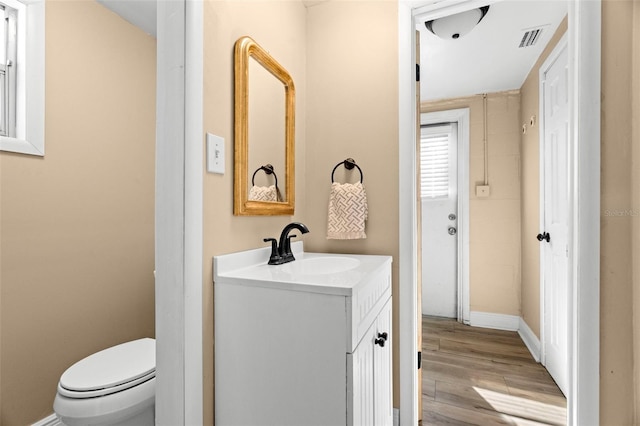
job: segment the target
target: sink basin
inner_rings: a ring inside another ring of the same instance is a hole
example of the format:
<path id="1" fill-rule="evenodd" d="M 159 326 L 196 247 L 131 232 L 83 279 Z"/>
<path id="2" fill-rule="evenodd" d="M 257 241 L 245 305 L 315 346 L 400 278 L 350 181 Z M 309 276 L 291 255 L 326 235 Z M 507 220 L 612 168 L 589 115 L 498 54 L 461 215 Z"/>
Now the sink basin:
<path id="1" fill-rule="evenodd" d="M 321 275 L 332 274 L 346 271 L 357 268 L 360 264 L 360 260 L 354 258 L 341 256 L 325 256 L 321 257 L 315 257 L 299 259 L 281 266 L 283 272 L 298 275 Z"/>
<path id="2" fill-rule="evenodd" d="M 271 247 L 266 247 L 218 256 L 214 257 L 214 285 L 232 285 L 260 287 L 338 295 L 351 296 L 355 288 L 372 277 L 377 275 L 380 269 L 385 267 L 393 261 L 390 256 L 321 253 L 304 252 L 302 242 L 298 241 L 291 244 L 292 251 L 297 260 L 279 265 L 268 265 L 267 262 L 271 253 Z"/>

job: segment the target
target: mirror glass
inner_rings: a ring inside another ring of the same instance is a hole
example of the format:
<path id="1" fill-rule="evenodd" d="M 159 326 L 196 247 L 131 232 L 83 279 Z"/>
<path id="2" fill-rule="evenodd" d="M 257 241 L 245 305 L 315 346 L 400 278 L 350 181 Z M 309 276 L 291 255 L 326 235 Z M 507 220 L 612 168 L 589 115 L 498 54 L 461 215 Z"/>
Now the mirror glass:
<path id="1" fill-rule="evenodd" d="M 284 180 L 285 164 L 285 94 L 282 83 L 277 79 L 253 58 L 249 59 L 249 85 L 250 89 L 248 117 L 249 127 L 248 172 L 252 175 L 248 182 L 248 200 L 259 201 L 285 201 L 286 184 Z M 273 167 L 264 169 L 268 164 Z"/>
<path id="2" fill-rule="evenodd" d="M 234 63 L 235 67 L 235 93 L 234 190 L 234 215 L 292 215 L 294 211 L 294 139 L 295 119 L 294 114 L 295 90 L 292 78 L 285 69 L 253 40 L 249 37 L 243 37 L 236 42 Z"/>

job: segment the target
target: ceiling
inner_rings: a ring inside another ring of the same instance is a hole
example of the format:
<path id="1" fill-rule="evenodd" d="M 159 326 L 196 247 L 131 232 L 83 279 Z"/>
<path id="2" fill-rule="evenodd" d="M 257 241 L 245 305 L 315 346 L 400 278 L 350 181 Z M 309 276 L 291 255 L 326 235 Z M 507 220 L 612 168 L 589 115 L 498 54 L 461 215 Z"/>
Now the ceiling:
<path id="1" fill-rule="evenodd" d="M 567 2 L 563 0 L 506 0 L 492 3 L 487 14 L 473 30 L 455 40 L 443 40 L 427 30 L 423 19 L 416 25 L 420 33 L 421 100 L 446 99 L 516 89 L 520 88 L 535 63 L 567 12 Z M 519 48 L 525 30 L 543 27 L 537 42 L 532 46 Z"/>
<path id="2" fill-rule="evenodd" d="M 157 0 L 97 0 L 97 2 L 103 5 L 134 25 L 140 28 L 148 34 L 156 37 Z"/>
<path id="3" fill-rule="evenodd" d="M 446 99 L 515 89 L 519 89 L 544 48 L 567 12 L 567 0 L 486 0 L 491 4 L 488 13 L 472 31 L 456 40 L 442 40 L 426 29 L 423 18 L 416 26 L 420 33 L 421 91 L 421 100 Z M 103 5 L 152 36 L 156 36 L 157 0 L 96 0 Z M 531 47 L 518 48 L 525 30 L 543 27 L 537 43 Z M 303 0 L 305 6 L 309 7 L 326 0 Z M 422 0 L 414 0 L 415 6 L 419 6 Z"/>

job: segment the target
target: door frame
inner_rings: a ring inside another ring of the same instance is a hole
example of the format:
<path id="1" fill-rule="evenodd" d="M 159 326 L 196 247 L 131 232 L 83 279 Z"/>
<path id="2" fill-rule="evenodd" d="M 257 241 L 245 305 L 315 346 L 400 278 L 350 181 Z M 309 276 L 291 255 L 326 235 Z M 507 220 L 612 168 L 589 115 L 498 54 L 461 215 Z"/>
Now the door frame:
<path id="1" fill-rule="evenodd" d="M 570 269 L 570 354 L 568 413 L 569 425 L 586 424 L 599 417 L 599 334 L 592 331 L 600 329 L 600 136 L 601 0 L 584 1 L 569 0 L 568 23 L 570 89 L 570 145 L 569 149 L 571 186 L 570 199 L 571 224 L 569 232 Z M 417 364 L 417 290 L 416 183 L 415 148 L 417 115 L 415 105 L 416 87 L 415 16 L 429 14 L 433 18 L 449 15 L 485 5 L 487 1 L 471 0 L 424 0 L 419 7 L 411 0 L 400 0 L 398 5 L 399 97 L 399 246 L 400 424 L 415 425 L 418 419 Z"/>
<path id="2" fill-rule="evenodd" d="M 202 2 L 198 0 L 168 0 L 157 2 L 157 67 L 156 146 L 155 257 L 156 277 L 155 300 L 156 326 L 156 425 L 197 425 L 203 423 L 203 310 L 202 299 L 203 277 L 203 147 L 202 83 L 203 79 L 203 31 Z"/>
<path id="3" fill-rule="evenodd" d="M 538 81 L 539 87 L 539 183 L 539 209 L 540 213 L 539 222 L 539 228 L 540 232 L 545 231 L 545 198 L 546 194 L 545 189 L 545 137 L 544 128 L 545 124 L 544 105 L 543 77 L 557 59 L 562 51 L 568 47 L 568 38 L 566 33 L 559 41 L 540 68 Z M 545 279 L 545 267 L 544 256 L 545 244 L 540 244 L 540 332 L 540 361 L 542 365 L 546 365 L 545 321 L 547 307 L 545 301 L 546 286 L 548 285 Z"/>
<path id="4" fill-rule="evenodd" d="M 425 125 L 444 123 L 457 123 L 457 213 L 457 286 L 457 320 L 469 325 L 470 317 L 469 286 L 469 158 L 470 124 L 470 108 L 459 108 L 425 113 L 421 113 L 420 124 Z M 424 282 L 422 289 L 424 292 Z"/>

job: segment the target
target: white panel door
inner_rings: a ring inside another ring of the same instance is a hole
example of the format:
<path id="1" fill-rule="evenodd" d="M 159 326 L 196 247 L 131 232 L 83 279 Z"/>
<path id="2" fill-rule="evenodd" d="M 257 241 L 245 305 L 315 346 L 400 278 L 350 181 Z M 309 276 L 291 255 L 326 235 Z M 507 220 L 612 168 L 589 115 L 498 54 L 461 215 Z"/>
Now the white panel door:
<path id="1" fill-rule="evenodd" d="M 544 213 L 542 234 L 538 236 L 542 246 L 543 312 L 544 316 L 543 341 L 543 363 L 562 391 L 567 395 L 568 381 L 568 314 L 567 309 L 569 301 L 568 284 L 568 220 L 569 216 L 568 129 L 568 58 L 566 44 L 561 44 L 558 51 L 542 76 L 543 118 L 542 162 L 543 180 L 543 206 Z"/>
<path id="2" fill-rule="evenodd" d="M 421 140 L 422 244 L 422 314 L 452 318 L 457 318 L 458 287 L 457 270 L 457 209 L 458 205 L 457 188 L 457 123 L 449 123 L 442 125 L 421 127 Z M 426 138 L 431 138 L 433 143 L 425 143 Z"/>

